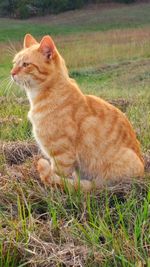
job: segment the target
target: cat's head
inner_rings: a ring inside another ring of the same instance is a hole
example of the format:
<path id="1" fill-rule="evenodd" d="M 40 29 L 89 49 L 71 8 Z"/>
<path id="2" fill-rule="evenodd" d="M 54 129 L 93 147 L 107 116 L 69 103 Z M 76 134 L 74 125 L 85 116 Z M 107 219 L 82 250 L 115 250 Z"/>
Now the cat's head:
<path id="1" fill-rule="evenodd" d="M 13 80 L 18 84 L 26 88 L 36 88 L 43 83 L 48 79 L 49 79 L 55 76 L 58 71 L 60 67 L 62 59 L 58 52 L 54 43 L 54 42 L 51 37 L 47 35 L 43 37 L 40 43 L 37 42 L 30 34 L 26 34 L 24 39 L 24 43 L 23 48 L 20 52 L 15 55 L 13 62 L 13 67 L 11 71 L 11 75 Z"/>

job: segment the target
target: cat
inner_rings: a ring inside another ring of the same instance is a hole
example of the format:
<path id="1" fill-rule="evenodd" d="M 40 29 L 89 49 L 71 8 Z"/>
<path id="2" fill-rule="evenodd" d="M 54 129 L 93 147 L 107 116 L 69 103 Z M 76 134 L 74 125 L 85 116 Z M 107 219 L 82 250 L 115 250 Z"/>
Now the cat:
<path id="1" fill-rule="evenodd" d="M 58 51 L 52 38 L 48 35 L 43 37 L 40 43 L 30 34 L 26 34 L 24 40 L 24 45 L 21 51 L 15 55 L 11 72 L 11 76 L 15 82 L 25 89 L 30 103 L 30 110 L 28 115 L 33 127 L 33 133 L 36 140 L 47 159 L 39 159 L 37 167 L 42 181 L 50 185 L 64 187 L 65 183 L 76 189 L 80 188 L 84 191 L 89 191 L 94 189 L 99 189 L 116 181 L 125 180 L 132 177 L 142 177 L 144 172 L 144 164 L 140 150 L 140 146 L 135 133 L 130 123 L 125 115 L 118 109 L 102 99 L 92 95 L 84 95 L 79 88 L 76 82 L 69 77 L 68 71 L 64 60 Z"/>

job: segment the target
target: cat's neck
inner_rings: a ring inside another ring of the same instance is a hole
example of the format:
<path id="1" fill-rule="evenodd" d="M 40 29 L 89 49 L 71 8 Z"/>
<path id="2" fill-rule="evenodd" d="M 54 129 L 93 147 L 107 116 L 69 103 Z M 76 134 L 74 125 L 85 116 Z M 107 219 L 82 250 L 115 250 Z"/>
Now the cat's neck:
<path id="1" fill-rule="evenodd" d="M 39 90 L 36 88 L 34 88 L 30 89 L 26 88 L 26 93 L 30 103 L 31 108 L 32 107 L 35 99 L 36 99 L 39 94 Z"/>
<path id="2" fill-rule="evenodd" d="M 41 88 L 26 88 L 27 97 L 28 97 L 30 103 L 30 107 L 32 110 L 38 101 L 39 104 L 41 100 L 43 103 L 44 94 L 46 99 L 48 96 L 50 100 L 51 99 L 52 102 L 61 102 L 62 95 L 64 98 L 64 94 L 66 96 L 71 94 L 71 88 L 75 86 L 75 82 L 71 79 L 70 80 L 69 76 L 65 79 L 63 79 L 61 78 L 54 82 L 50 81 L 45 82 L 45 84 L 43 84 Z M 70 90 L 69 88 L 70 86 Z M 75 89 L 74 90 L 75 92 Z"/>

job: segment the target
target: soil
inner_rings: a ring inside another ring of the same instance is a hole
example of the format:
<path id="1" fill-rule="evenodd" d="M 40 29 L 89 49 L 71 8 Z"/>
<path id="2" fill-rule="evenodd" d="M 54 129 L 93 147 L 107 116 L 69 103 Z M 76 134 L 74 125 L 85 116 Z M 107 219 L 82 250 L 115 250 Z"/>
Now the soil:
<path id="1" fill-rule="evenodd" d="M 5 162 L 9 165 L 17 164 L 17 165 L 21 164 L 26 161 L 27 158 L 30 158 L 34 156 L 35 155 L 39 155 L 40 157 L 40 151 L 37 145 L 33 142 L 19 141 L 15 141 L 17 142 L 1 142 L 0 145 L 0 156 L 1 154 L 4 156 Z"/>

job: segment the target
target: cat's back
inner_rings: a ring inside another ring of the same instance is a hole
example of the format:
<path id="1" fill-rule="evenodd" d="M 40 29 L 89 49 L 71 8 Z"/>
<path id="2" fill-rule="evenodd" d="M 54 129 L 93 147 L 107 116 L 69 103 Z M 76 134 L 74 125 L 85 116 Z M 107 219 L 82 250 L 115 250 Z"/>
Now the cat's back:
<path id="1" fill-rule="evenodd" d="M 103 114 L 106 119 L 107 114 L 108 116 L 109 114 L 110 112 L 112 116 L 112 117 L 119 116 L 123 117 L 122 116 L 126 119 L 127 119 L 125 115 L 117 108 L 108 102 L 101 98 L 93 95 L 86 95 L 86 100 L 88 105 L 92 112 L 96 115 L 98 115 L 98 116 Z"/>
<path id="2" fill-rule="evenodd" d="M 102 99 L 98 97 L 91 95 L 86 95 L 86 100 L 91 116 L 95 117 L 96 119 L 97 124 L 95 126 L 96 129 L 95 134 L 98 139 L 98 135 L 101 140 L 100 140 L 104 146 L 103 146 L 106 150 L 106 146 L 108 150 L 115 146 L 117 150 L 121 147 L 126 147 L 130 148 L 135 151 L 137 155 L 141 158 L 139 143 L 136 137 L 136 135 L 131 124 L 125 114 L 120 111 L 119 109 Z"/>
<path id="3" fill-rule="evenodd" d="M 127 128 L 129 132 L 130 131 L 134 133 L 133 129 L 125 114 L 123 113 L 117 108 L 101 98 L 91 95 L 86 95 L 86 101 L 89 109 L 93 116 L 97 117 L 100 119 L 101 125 L 105 128 L 109 129 L 108 134 L 111 134 L 111 132 L 119 130 L 120 129 L 115 126 L 120 126 Z"/>

